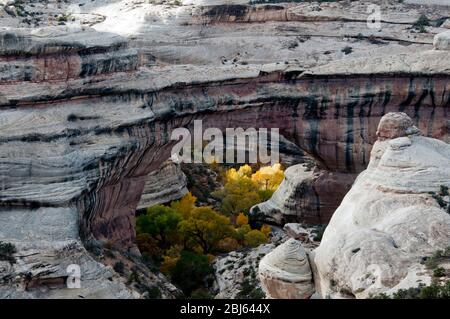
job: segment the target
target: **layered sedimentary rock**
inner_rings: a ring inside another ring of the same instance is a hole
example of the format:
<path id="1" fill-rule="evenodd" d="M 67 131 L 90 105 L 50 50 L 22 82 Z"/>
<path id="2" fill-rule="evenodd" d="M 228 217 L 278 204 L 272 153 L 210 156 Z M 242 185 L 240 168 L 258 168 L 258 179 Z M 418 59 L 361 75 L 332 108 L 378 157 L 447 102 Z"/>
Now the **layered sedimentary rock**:
<path id="1" fill-rule="evenodd" d="M 315 252 L 314 262 L 317 269 L 316 284 L 323 297 L 365 298 L 380 293 L 391 293 L 401 288 L 417 287 L 419 283 L 430 284 L 432 275 L 421 262 L 424 257 L 431 256 L 437 250 L 445 249 L 450 244 L 450 217 L 445 199 L 439 199 L 450 185 L 450 145 L 442 141 L 422 136 L 411 118 L 403 113 L 389 113 L 381 119 L 377 132 L 378 138 L 371 153 L 371 160 L 367 169 L 359 175 L 355 183 L 333 216 L 323 236 L 323 240 Z"/>
<path id="2" fill-rule="evenodd" d="M 3 296 L 13 296 L 29 279 L 27 268 L 37 264 L 31 277 L 34 282 L 62 281 L 66 264 L 87 258 L 89 265 L 82 268 L 100 270 L 104 266 L 81 253 L 83 257 L 71 252 L 91 240 L 112 243 L 121 250 L 135 252 L 134 214 L 149 174 L 157 169 L 168 158 L 174 142 L 170 140 L 171 132 L 182 125 L 190 128 L 194 119 L 202 119 L 204 127 L 280 128 L 280 133 L 316 160 L 319 168 L 337 174 L 358 173 L 367 166 L 379 119 L 387 112 L 400 110 L 409 114 L 426 135 L 445 140 L 449 138 L 448 109 L 450 96 L 448 62 L 449 50 L 425 51 L 432 48 L 432 35 L 441 28 L 429 27 L 429 33 L 411 33 L 405 25 L 390 23 L 382 33 L 388 45 L 370 43 L 368 34 L 358 41 L 357 29 L 346 23 L 337 34 L 314 34 L 315 21 L 275 21 L 265 24 L 222 22 L 224 15 L 233 16 L 233 6 L 218 7 L 220 20 L 216 21 L 206 14 L 213 8 L 197 8 L 197 3 L 163 10 L 161 6 L 145 5 L 145 10 L 131 0 L 128 16 L 124 0 L 108 6 L 100 2 L 85 4 L 91 15 L 105 15 L 94 25 L 101 33 L 86 27 L 63 26 L 39 29 L 0 29 L 0 199 L 1 207 L 0 240 L 17 245 L 17 264 L 1 272 Z M 0 18 L 2 26 L 24 26 L 29 24 L 1 9 Z M 97 296 L 95 288 L 111 282 L 106 275 L 97 277 L 101 284 L 87 275 L 85 285 L 93 288 L 88 295 Z M 335 29 L 343 24 L 342 19 L 325 15 L 320 22 L 322 29 Z M 353 57 L 371 55 L 386 50 L 394 56 L 349 61 Z M 399 14 L 412 24 L 420 12 L 415 9 Z M 53 17 L 41 20 L 54 24 L 70 23 L 71 19 Z M 63 12 L 65 4 L 58 6 L 51 2 L 45 12 Z M 335 49 L 337 42 L 340 49 L 352 44 L 355 53 L 349 55 Z M 127 30 L 132 42 L 115 34 L 115 30 Z M 299 4 L 295 12 L 306 11 L 313 4 Z M 24 289 L 20 296 L 36 297 L 41 295 Z M 67 262 L 61 263 L 60 249 L 67 252 Z M 208 29 L 201 24 L 202 18 L 208 18 Z M 441 17 L 434 11 L 429 14 L 432 19 Z M 142 20 L 132 15 L 142 10 Z M 336 59 L 343 61 L 320 67 Z M 162 293 L 173 297 L 169 288 Z M 35 10 L 26 3 L 25 10 Z M 33 260 L 25 258 L 29 254 L 35 256 Z M 75 296 L 76 292 L 60 291 Z M 329 192 L 318 197 L 328 198 Z"/>
<path id="3" fill-rule="evenodd" d="M 398 53 L 407 53 L 431 48 L 434 34 L 444 31 L 439 20 L 450 15 L 450 6 L 428 6 L 427 0 L 422 6 L 410 5 L 394 0 L 344 1 L 317 2 L 313 1 L 298 2 L 288 0 L 282 3 L 268 1 L 264 3 L 249 0 L 205 1 L 201 0 L 161 1 L 119 0 L 112 3 L 106 0 L 61 2 L 54 0 L 46 0 L 33 3 L 21 1 L 9 1 L 4 10 L 0 5 L 0 25 L 15 27 L 38 27 L 63 24 L 92 26 L 100 31 L 113 32 L 130 38 L 135 46 L 141 47 L 148 63 L 220 65 L 225 64 L 262 64 L 275 62 L 298 61 L 307 68 L 339 59 L 374 56 L 387 52 Z M 381 27 L 367 27 L 368 7 L 375 4 L 381 7 Z M 420 32 L 412 27 L 423 13 L 430 19 L 431 25 L 426 27 L 426 32 Z M 341 50 L 351 46 L 352 51 L 349 55 Z"/>
<path id="4" fill-rule="evenodd" d="M 407 53 L 431 48 L 434 34 L 443 31 L 439 26 L 428 26 L 426 34 L 410 28 L 424 12 L 432 22 L 444 16 L 449 16 L 450 7 L 431 8 L 406 5 L 395 1 L 374 0 L 370 1 L 306 2 L 288 1 L 284 3 L 270 3 L 251 4 L 252 1 L 233 0 L 231 1 L 183 1 L 183 5 L 163 8 L 123 1 L 115 4 L 118 12 L 111 14 L 111 6 L 88 5 L 83 10 L 106 16 L 106 20 L 93 26 L 98 30 L 115 32 L 131 37 L 135 45 L 144 47 L 148 55 L 154 57 L 151 62 L 210 65 L 257 64 L 293 62 L 298 61 L 305 67 L 309 67 L 339 59 L 358 57 L 377 56 L 386 52 Z M 368 14 L 368 5 L 378 4 L 382 13 L 381 28 L 367 26 Z M 344 51 L 346 47 L 351 47 L 352 53 L 347 55 Z"/>
<path id="5" fill-rule="evenodd" d="M 331 172 L 318 169 L 314 170 L 306 164 L 299 164 L 289 167 L 285 172 L 285 176 L 280 186 L 269 200 L 251 208 L 251 215 L 254 219 L 281 225 L 288 223 L 297 222 L 317 224 L 326 224 L 329 220 L 344 196 L 350 188 L 354 181 L 355 175 L 350 173 Z"/>
<path id="6" fill-rule="evenodd" d="M 289 166 L 300 163 L 311 162 L 311 158 L 304 153 L 299 146 L 274 131 L 269 134 L 261 134 L 261 132 L 248 130 L 237 134 L 235 145 L 236 154 L 242 153 L 246 155 L 244 159 L 242 155 L 235 157 L 235 163 L 253 163 L 257 162 L 252 158 L 259 153 L 260 145 L 264 145 L 267 146 L 267 154 L 270 155 L 272 151 L 271 146 L 272 148 L 271 140 L 273 139 L 277 141 L 276 149 L 273 150 L 278 154 L 277 158 L 274 156 L 275 161 L 287 166 Z M 270 159 L 271 161 L 272 156 L 265 162 L 260 164 L 266 164 L 271 165 Z M 224 153 L 225 155 L 228 143 L 224 142 Z M 255 159 L 261 163 L 259 156 Z M 226 134 L 223 139 L 226 141 Z"/>
<path id="7" fill-rule="evenodd" d="M 32 219 L 24 220 L 20 213 L 16 212 L 16 223 L 12 224 L 8 221 L 4 211 L 0 211 L 2 224 L 2 240 L 13 241 L 19 252 L 16 257 L 16 262 L 12 264 L 8 261 L 0 260 L 0 299 L 34 298 L 138 298 L 139 294 L 127 287 L 124 281 L 116 274 L 112 268 L 96 261 L 87 253 L 85 249 L 76 239 L 67 239 L 65 246 L 55 233 L 59 227 L 63 233 L 65 229 L 59 225 L 54 225 L 61 222 L 61 218 L 53 215 L 50 219 L 47 213 L 40 217 L 45 221 L 49 221 L 47 230 L 49 234 L 48 238 L 49 244 L 46 248 L 38 244 L 33 248 L 28 244 L 19 244 L 17 240 L 4 231 L 4 227 L 10 227 L 10 232 L 17 236 L 20 232 L 19 227 L 33 223 Z M 69 289 L 67 283 L 69 275 L 74 275 L 82 281 L 79 289 Z M 20 241 L 33 240 L 29 237 L 25 237 L 28 230 L 22 230 Z M 3 223 L 6 218 L 7 224 Z M 76 221 L 73 218 L 70 222 Z M 63 235 L 68 237 L 68 233 Z M 76 272 L 72 272 L 75 268 Z"/>
<path id="8" fill-rule="evenodd" d="M 169 160 L 165 162 L 156 170 L 148 175 L 146 179 L 144 188 L 139 202 L 137 208 L 141 209 L 153 206 L 159 204 L 167 203 L 182 197 L 188 192 L 187 185 L 187 181 L 186 177 L 181 169 L 180 164 Z"/>
<path id="9" fill-rule="evenodd" d="M 2 262 L 0 293 L 1 297 L 120 298 L 140 297 L 138 292 L 130 290 L 111 268 L 91 257 L 85 249 L 79 235 L 90 218 L 80 211 L 90 210 L 90 200 L 84 195 L 87 189 L 102 188 L 111 190 L 110 196 L 102 197 L 101 191 L 91 198 L 93 203 L 105 207 L 112 207 L 122 200 L 120 207 L 126 207 L 128 198 L 115 195 L 121 191 L 107 184 L 100 186 L 98 178 L 105 174 L 114 180 L 111 168 L 107 168 L 112 156 L 126 149 L 132 151 L 134 146 L 120 141 L 112 135 L 101 137 L 100 118 L 83 112 L 86 108 L 97 107 L 102 108 L 102 103 L 90 102 L 81 96 L 71 100 L 66 98 L 63 103 L 69 108 L 61 114 L 61 106 L 51 104 L 60 99 L 57 92 L 52 91 L 51 86 L 57 83 L 63 87 L 70 87 L 70 79 L 80 79 L 110 74 L 116 72 L 129 72 L 137 69 L 138 57 L 136 50 L 127 48 L 126 39 L 110 34 L 101 35 L 90 29 L 57 29 L 10 31 L 1 31 L 1 121 L 1 201 L 0 216 L 1 222 L 0 241 L 15 244 L 17 251 L 14 263 Z M 26 93 L 47 95 L 46 103 L 28 101 L 19 106 L 11 100 L 5 105 L 5 93 L 15 86 L 24 88 L 15 92 L 26 99 Z M 119 216 L 108 231 L 117 233 L 115 238 L 134 236 L 132 215 L 124 216 Z M 69 275 L 67 267 L 72 264 L 81 269 L 81 289 L 67 289 L 66 282 Z M 166 282 L 164 278 L 155 277 L 148 280 L 161 288 L 162 296 L 170 298 L 177 289 Z M 133 207 L 129 207 L 130 211 L 135 209 L 141 193 L 133 194 Z M 47 109 L 54 115 L 39 115 L 32 110 Z M 18 139 L 9 140 L 10 129 L 16 131 Z M 117 110 L 106 107 L 103 112 L 113 115 Z M 89 167 L 93 162 L 97 172 L 93 175 Z M 130 112 L 117 115 L 125 118 L 132 117 Z M 96 240 L 85 232 L 84 240 Z M 111 236 L 111 243 L 123 246 Z M 83 129 L 79 124 L 84 123 L 90 126 Z M 38 89 L 33 93 L 33 86 Z"/>
<path id="10" fill-rule="evenodd" d="M 258 218 L 278 224 L 283 224 L 289 221 L 287 216 L 292 215 L 296 216 L 300 210 L 296 207 L 302 202 L 299 199 L 305 189 L 300 186 L 304 180 L 312 177 L 313 173 L 312 170 L 303 164 L 297 164 L 286 169 L 283 180 L 279 187 L 268 201 L 262 203 L 257 205 L 251 209 L 251 214 L 254 218 Z M 259 216 L 261 214 L 264 216 Z"/>
<path id="11" fill-rule="evenodd" d="M 15 37 L 11 30 L 2 33 L 3 61 L 28 71 L 14 73 L 4 68 L 1 95 L 2 126 L 0 131 L 2 188 L 1 196 L 3 225 L 13 225 L 18 219 L 30 216 L 52 214 L 59 220 L 72 220 L 75 231 L 62 234 L 72 240 L 95 238 L 101 241 L 110 241 L 125 249 L 134 247 L 134 211 L 140 199 L 147 175 L 169 157 L 172 144 L 169 138 L 174 127 L 189 126 L 193 119 L 203 119 L 203 127 L 278 127 L 281 133 L 314 157 L 323 169 L 353 173 L 365 168 L 375 135 L 375 124 L 384 112 L 401 109 L 414 116 L 419 126 L 428 128 L 428 135 L 444 139 L 448 136 L 446 117 L 450 89 L 444 67 L 438 66 L 448 59 L 448 51 L 437 51 L 418 54 L 418 60 L 425 53 L 430 59 L 431 68 L 422 69 L 420 64 L 399 64 L 395 72 L 390 68 L 388 74 L 381 72 L 355 77 L 350 87 L 348 76 L 331 72 L 316 74 L 313 70 L 304 75 L 302 69 L 294 65 L 280 65 L 203 68 L 188 66 L 136 68 L 137 57 L 126 46 L 126 42 L 114 35 L 101 34 L 102 42 L 88 41 L 91 30 L 79 30 L 75 42 L 69 42 L 63 31 L 23 31 Z M 39 226 L 43 218 L 37 218 L 28 232 L 6 233 L 1 226 L 4 241 L 24 244 L 24 248 L 55 241 L 52 233 Z M 103 56 L 108 38 L 111 46 L 105 54 L 110 60 L 105 67 Z M 52 74 L 53 80 L 46 80 L 45 74 Z M 60 60 L 66 61 L 65 67 L 60 67 Z"/>
<path id="12" fill-rule="evenodd" d="M 260 260 L 277 246 L 274 242 L 269 244 L 261 245 L 255 248 L 239 251 L 235 251 L 230 253 L 225 256 L 217 258 L 214 262 L 213 266 L 215 270 L 215 282 L 213 287 L 216 291 L 216 298 L 225 299 L 253 298 L 250 296 L 245 296 L 245 293 L 256 294 L 261 294 L 261 284 L 258 275 L 258 269 Z M 242 285 L 246 282 L 248 287 L 246 287 Z M 254 291 L 248 291 L 249 286 Z M 242 291 L 247 288 L 247 291 Z M 263 297 L 262 294 L 259 298 Z"/>
<path id="13" fill-rule="evenodd" d="M 450 31 L 446 31 L 437 35 L 436 36 L 434 40 L 434 48 L 438 50 L 450 50 Z"/>
<path id="14" fill-rule="evenodd" d="M 321 168 L 341 172 L 357 172 L 365 168 L 375 134 L 376 123 L 383 113 L 389 110 L 403 110 L 410 113 L 421 127 L 426 127 L 428 135 L 444 139 L 448 136 L 446 118 L 449 90 L 444 65 L 449 53 L 445 51 L 432 51 L 417 55 L 417 59 L 427 59 L 429 65 L 422 70 L 423 65 L 404 62 L 388 69 L 391 78 L 381 71 L 356 78 L 353 86 L 349 87 L 347 76 L 334 75 L 333 71 L 311 70 L 303 76 L 298 66 L 271 65 L 263 67 L 248 66 L 215 68 L 198 74 L 193 66 L 166 67 L 149 69 L 141 68 L 134 72 L 131 81 L 129 71 L 77 78 L 63 82 L 7 81 L 2 85 L 3 121 L 1 136 L 7 162 L 13 161 L 18 169 L 11 170 L 9 164 L 4 166 L 6 190 L 2 192 L 2 200 L 7 203 L 34 203 L 41 206 L 56 206 L 76 200 L 80 211 L 90 211 L 83 215 L 82 228 L 102 239 L 113 237 L 126 242 L 126 236 L 132 228 L 134 208 L 139 199 L 148 173 L 157 168 L 168 156 L 173 144 L 170 140 L 171 130 L 179 126 L 188 126 L 194 118 L 203 119 L 203 127 L 278 127 L 283 135 L 297 142 L 299 146 L 316 159 Z M 37 165 L 36 158 L 42 158 L 41 173 L 19 168 Z M 59 170 L 46 177 L 45 169 L 60 165 Z M 47 60 L 45 55 L 25 59 Z M 57 50 L 49 59 L 57 59 Z M 20 179 L 29 181 L 24 186 Z M 410 73 L 418 74 L 413 78 L 409 77 Z M 64 51 L 69 51 L 65 42 Z"/>
<path id="15" fill-rule="evenodd" d="M 319 168 L 308 174 L 302 173 L 306 170 L 299 165 L 286 170 L 285 179 L 271 199 L 252 208 L 251 212 L 254 218 L 278 224 L 282 224 L 286 222 L 300 222 L 327 223 L 344 196 L 350 188 L 358 171 L 363 168 L 359 167 L 354 170 L 347 170 L 344 174 L 342 169 L 333 171 L 320 169 L 320 161 Z M 435 36 L 435 51 L 427 51 L 420 55 L 403 55 L 393 56 L 387 59 L 381 57 L 365 59 L 357 59 L 342 61 L 338 61 L 304 71 L 302 76 L 306 77 L 322 75 L 331 73 L 343 76 L 352 74 L 352 76 L 366 76 L 370 74 L 380 72 L 390 74 L 400 74 L 408 72 L 414 73 L 416 69 L 427 70 L 436 74 L 446 74 L 450 67 L 442 65 L 436 68 L 432 60 L 435 53 L 442 53 L 447 50 L 448 38 L 448 31 Z M 429 136 L 434 136 L 448 142 L 450 128 L 448 120 L 447 109 L 443 114 L 443 122 L 437 136 L 431 132 L 436 129 L 427 122 L 421 122 L 418 107 L 412 116 L 419 127 Z M 434 105 L 435 94 L 426 89 L 422 91 L 422 95 L 417 102 L 413 102 L 415 86 L 409 85 L 409 99 L 399 103 L 398 111 L 404 111 L 409 104 L 418 105 L 430 92 L 431 105 Z M 360 154 L 364 156 L 362 163 L 367 163 L 365 156 L 367 150 L 363 148 Z M 444 103 L 444 111 L 450 104 L 450 99 Z"/>
<path id="16" fill-rule="evenodd" d="M 448 1 L 444 0 L 406 0 L 406 3 L 418 4 L 423 5 L 435 5 L 450 6 L 450 2 L 449 4 Z"/>
<path id="17" fill-rule="evenodd" d="M 308 299 L 315 293 L 311 269 L 306 251 L 302 246 L 301 242 L 292 238 L 287 241 L 276 248 L 262 259 L 259 265 L 259 272 L 258 272 L 262 287 L 268 298 L 303 299 Z"/>

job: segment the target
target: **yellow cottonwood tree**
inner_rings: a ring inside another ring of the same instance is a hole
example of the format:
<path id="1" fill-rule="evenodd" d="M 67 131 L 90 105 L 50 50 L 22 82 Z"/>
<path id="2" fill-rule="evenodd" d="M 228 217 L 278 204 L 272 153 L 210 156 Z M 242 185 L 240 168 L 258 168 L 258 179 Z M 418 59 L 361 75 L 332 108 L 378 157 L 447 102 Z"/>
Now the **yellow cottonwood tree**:
<path id="1" fill-rule="evenodd" d="M 281 164 L 276 163 L 272 166 L 262 167 L 256 172 L 252 174 L 251 179 L 258 184 L 261 190 L 270 190 L 275 191 L 281 183 L 284 177 L 284 173 L 281 167 Z"/>
<path id="2" fill-rule="evenodd" d="M 248 213 L 250 208 L 255 205 L 270 198 L 273 193 L 280 184 L 284 177 L 284 173 L 280 164 L 261 168 L 256 172 L 252 174 L 252 168 L 248 165 L 243 165 L 237 170 L 233 168 L 227 171 L 225 177 L 226 182 L 223 189 L 213 193 L 213 196 L 221 200 L 221 204 L 220 211 L 224 214 L 230 216 L 235 216 L 241 212 Z"/>
<path id="3" fill-rule="evenodd" d="M 179 201 L 175 201 L 171 202 L 171 208 L 178 212 L 184 219 L 188 218 L 191 212 L 195 207 L 195 205 L 197 198 L 193 196 L 191 192 L 188 192 L 187 194 L 182 197 Z"/>
<path id="4" fill-rule="evenodd" d="M 248 177 L 252 177 L 251 176 L 253 172 L 252 167 L 247 164 L 246 164 L 242 166 L 241 165 L 238 171 L 238 175 L 242 177 L 244 176 Z"/>

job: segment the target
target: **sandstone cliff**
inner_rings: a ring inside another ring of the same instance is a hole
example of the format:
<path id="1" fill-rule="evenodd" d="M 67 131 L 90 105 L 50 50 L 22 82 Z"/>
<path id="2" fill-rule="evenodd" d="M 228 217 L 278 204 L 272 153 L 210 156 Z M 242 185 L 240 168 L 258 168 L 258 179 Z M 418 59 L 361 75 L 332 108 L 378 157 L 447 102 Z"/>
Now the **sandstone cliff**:
<path id="1" fill-rule="evenodd" d="M 311 168 L 308 164 L 299 164 L 289 167 L 285 172 L 285 176 L 282 183 L 270 199 L 251 208 L 251 215 L 253 219 L 279 225 L 292 222 L 298 222 L 314 224 L 327 224 L 335 210 L 353 183 L 355 178 L 355 174 L 347 173 L 332 172 L 325 170 Z"/>
<path id="2" fill-rule="evenodd" d="M 147 176 L 141 197 L 136 209 L 142 209 L 159 204 L 163 204 L 181 198 L 188 192 L 186 176 L 184 174 L 179 164 L 168 160 L 161 165 L 158 169 Z"/>
<path id="3" fill-rule="evenodd" d="M 402 110 L 413 115 L 418 125 L 430 136 L 447 140 L 448 132 L 446 117 L 449 91 L 445 63 L 449 51 L 431 51 L 417 54 L 417 60 L 427 58 L 427 65 L 405 61 L 386 72 L 382 70 L 355 78 L 354 86 L 348 87 L 348 75 L 334 74 L 332 69 L 327 73 L 312 70 L 304 75 L 298 66 L 285 65 L 226 67 L 210 69 L 198 74 L 195 66 L 183 66 L 135 69 L 137 57 L 123 59 L 122 51 L 128 52 L 125 42 L 113 35 L 102 34 L 103 42 L 110 41 L 112 61 L 107 69 L 102 67 L 99 43 L 86 40 L 94 31 L 77 31 L 80 39 L 87 33 L 84 46 L 75 42 L 71 50 L 63 29 L 63 36 L 57 33 L 51 42 L 53 47 L 48 55 L 33 56 L 33 52 L 45 52 L 48 46 L 34 32 L 11 38 L 11 31 L 3 33 L 4 39 L 10 39 L 25 57 L 16 60 L 33 65 L 30 81 L 21 74 L 4 73 L 17 78 L 5 80 L 2 85 L 2 127 L 0 136 L 5 156 L 2 166 L 4 189 L 0 200 L 9 205 L 55 207 L 74 203 L 81 219 L 79 223 L 83 237 L 92 234 L 99 239 L 121 241 L 125 247 L 133 243 L 133 215 L 149 172 L 159 167 L 168 156 L 172 145 L 169 138 L 172 129 L 181 125 L 189 126 L 194 118 L 203 119 L 205 128 L 212 126 L 222 128 L 233 126 L 279 127 L 283 135 L 296 141 L 298 145 L 316 159 L 320 168 L 333 171 L 353 173 L 362 170 L 367 163 L 378 119 L 387 111 Z M 74 62 L 58 76 L 67 80 L 38 80 L 54 60 L 61 59 L 70 51 Z M 9 60 L 8 65 L 15 62 L 5 48 L 4 58 Z M 91 68 L 94 75 L 85 75 L 83 69 Z M 71 73 L 81 75 L 71 80 Z M 128 70 L 115 72 L 115 67 Z"/>
<path id="4" fill-rule="evenodd" d="M 40 297 L 52 295 L 38 292 L 43 283 L 65 281 L 67 264 L 81 264 L 88 296 L 132 297 L 136 295 L 117 280 L 110 281 L 111 270 L 92 258 L 83 247 L 88 242 L 111 243 L 124 252 L 138 253 L 135 246 L 134 215 L 148 176 L 168 158 L 173 144 L 169 139 L 173 129 L 182 126 L 190 127 L 193 120 L 202 118 L 204 128 L 249 127 L 280 128 L 280 133 L 316 160 L 319 169 L 341 174 L 355 174 L 366 168 L 380 118 L 389 111 L 402 111 L 410 115 L 425 135 L 447 141 L 449 137 L 448 110 L 450 95 L 448 62 L 450 55 L 449 50 L 432 50 L 433 35 L 444 29 L 430 26 L 428 33 L 412 33 L 403 25 L 391 21 L 402 18 L 404 23 L 413 23 L 419 14 L 418 8 L 407 11 L 402 3 L 396 5 L 398 9 L 376 41 L 387 41 L 387 46 L 370 42 L 372 34 L 363 34 L 362 40 L 358 40 L 358 28 L 331 14 L 334 9 L 342 12 L 348 9 L 344 4 L 325 4 L 322 14 L 316 14 L 310 3 L 267 7 L 244 4 L 244 7 L 191 5 L 169 7 L 124 1 L 108 6 L 91 3 L 85 7 L 90 15 L 84 15 L 97 30 L 84 26 L 67 25 L 38 28 L 44 22 L 54 25 L 63 24 L 65 18 L 49 17 L 49 12 L 67 13 L 66 5 L 48 1 L 24 8 L 26 12 L 41 11 L 43 19 L 29 22 L 18 18 L 7 5 L 0 10 L 0 31 L 0 240 L 14 244 L 18 249 L 15 266 L 1 263 L 2 296 Z M 53 296 L 74 296 L 72 292 L 57 287 Z M 361 4 L 356 11 L 356 24 L 364 24 Z M 448 11 L 427 9 L 434 20 Z M 330 190 L 316 194 L 320 202 L 325 202 Z M 349 56 L 340 51 L 350 44 L 355 48 Z M 278 11 L 291 12 L 295 18 L 283 19 Z M 389 50 L 390 56 L 367 58 Z M 172 288 L 163 290 L 164 296 L 174 296 Z M 83 23 L 77 13 L 73 13 L 74 23 Z M 128 39 L 116 34 L 126 29 Z M 316 34 L 317 24 L 326 32 Z M 27 289 L 30 280 L 37 289 Z M 248 21 L 238 21 L 240 17 L 248 17 Z M 259 24 L 259 19 L 267 20 L 267 24 Z M 139 19 L 132 15 L 142 11 Z"/>
<path id="5" fill-rule="evenodd" d="M 436 200 L 440 190 L 450 186 L 450 145 L 444 142 L 422 136 L 414 125 L 412 120 L 403 113 L 390 113 L 381 119 L 377 134 L 378 139 L 373 148 L 368 169 L 359 175 L 355 183 L 333 216 L 324 234 L 323 239 L 313 258 L 317 271 L 316 284 L 322 296 L 366 298 L 382 292 L 391 293 L 401 288 L 416 287 L 419 283 L 430 284 L 432 275 L 422 263 L 424 257 L 428 257 L 438 250 L 447 248 L 450 244 L 450 215 L 447 208 L 448 202 Z"/>
<path id="6" fill-rule="evenodd" d="M 406 113 L 389 113 L 381 119 L 377 132 L 378 139 L 374 146 L 368 168 L 359 175 L 355 183 L 331 219 L 318 248 L 305 250 L 308 244 L 293 239 L 275 249 L 261 260 L 259 270 L 262 286 L 270 298 L 310 298 L 314 292 L 313 281 L 318 294 L 323 298 L 370 298 L 382 293 L 391 294 L 400 289 L 414 288 L 420 284 L 429 285 L 434 275 L 432 269 L 427 268 L 424 261 L 439 252 L 450 248 L 450 200 L 448 192 L 450 177 L 450 146 L 444 142 L 422 136 Z M 297 227 L 288 223 L 288 233 L 294 234 L 305 230 L 294 231 Z"/>

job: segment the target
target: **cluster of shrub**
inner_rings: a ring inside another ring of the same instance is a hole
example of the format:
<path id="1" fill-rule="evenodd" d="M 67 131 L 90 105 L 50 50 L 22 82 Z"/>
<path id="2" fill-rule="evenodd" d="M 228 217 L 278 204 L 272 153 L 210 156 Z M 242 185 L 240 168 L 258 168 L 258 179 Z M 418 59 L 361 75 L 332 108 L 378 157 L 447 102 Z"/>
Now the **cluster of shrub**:
<path id="1" fill-rule="evenodd" d="M 400 289 L 391 296 L 383 293 L 376 296 L 374 299 L 450 299 L 450 281 L 444 284 L 434 283 L 428 286 L 421 284 L 415 288 L 404 289 Z"/>
<path id="2" fill-rule="evenodd" d="M 420 284 L 416 287 L 405 289 L 401 289 L 392 294 L 392 296 L 385 294 L 386 293 L 379 294 L 373 297 L 375 299 L 450 299 L 450 281 L 446 281 L 445 279 L 448 275 L 447 270 L 439 265 L 443 262 L 445 263 L 450 260 L 450 246 L 443 250 L 438 250 L 431 256 L 423 258 L 422 262 L 426 267 L 428 269 L 433 272 L 434 281 L 431 285 Z"/>
<path id="3" fill-rule="evenodd" d="M 15 263 L 15 259 L 13 255 L 16 251 L 16 247 L 12 244 L 11 243 L 7 243 L 0 241 L 0 261 L 8 261 L 12 264 L 13 263 Z"/>

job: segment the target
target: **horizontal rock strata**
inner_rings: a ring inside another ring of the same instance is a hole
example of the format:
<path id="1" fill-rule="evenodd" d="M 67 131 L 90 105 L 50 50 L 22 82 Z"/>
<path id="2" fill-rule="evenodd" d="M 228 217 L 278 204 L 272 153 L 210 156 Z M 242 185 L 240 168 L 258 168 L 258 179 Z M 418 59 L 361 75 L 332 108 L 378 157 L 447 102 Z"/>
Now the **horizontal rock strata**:
<path id="1" fill-rule="evenodd" d="M 163 204 L 181 198 L 188 192 L 187 185 L 187 181 L 186 177 L 182 171 L 180 165 L 169 160 L 163 163 L 160 168 L 149 174 L 146 179 L 144 188 L 139 202 L 137 208 L 141 209 L 153 206 L 159 204 Z"/>
<path id="2" fill-rule="evenodd" d="M 333 172 L 312 168 L 304 164 L 299 164 L 290 167 L 286 170 L 284 179 L 280 186 L 269 200 L 252 207 L 251 212 L 252 218 L 270 223 L 281 225 L 288 223 L 296 222 L 318 224 L 326 224 L 329 220 L 337 207 L 353 183 L 356 174 Z"/>
<path id="3" fill-rule="evenodd" d="M 160 166 L 171 152 L 170 133 L 174 127 L 189 126 L 193 119 L 204 119 L 203 127 L 277 127 L 284 136 L 294 141 L 305 151 L 317 160 L 320 167 L 340 172 L 358 172 L 367 165 L 379 118 L 387 111 L 401 110 L 410 114 L 427 135 L 443 139 L 448 139 L 447 115 L 449 92 L 447 77 L 440 72 L 416 69 L 414 78 L 410 76 L 411 68 L 406 66 L 395 77 L 382 72 L 354 78 L 351 87 L 347 76 L 334 75 L 332 71 L 327 74 L 316 75 L 314 70 L 304 75 L 299 67 L 270 65 L 264 67 L 244 66 L 215 68 L 198 73 L 195 66 L 184 66 L 153 68 L 141 68 L 134 72 L 131 81 L 129 72 L 119 72 L 59 82 L 9 81 L 1 86 L 2 127 L 0 133 L 0 141 L 4 156 L 1 163 L 4 187 L 1 196 L 2 202 L 9 205 L 59 207 L 75 202 L 81 217 L 80 225 L 84 235 L 93 233 L 98 239 L 120 239 L 124 244 L 133 242 L 128 231 L 133 228 L 133 215 L 148 173 Z M 448 51 L 426 52 L 436 64 L 441 64 Z"/>
<path id="4" fill-rule="evenodd" d="M 281 134 L 315 159 L 319 169 L 335 174 L 356 174 L 366 168 L 380 118 L 389 111 L 407 112 L 424 135 L 447 141 L 449 137 L 448 111 L 450 96 L 448 60 L 449 50 L 431 50 L 434 34 L 444 29 L 430 26 L 428 34 L 407 31 L 419 14 L 416 8 L 403 14 L 408 25 L 389 23 L 376 41 L 370 39 L 373 34 L 358 35 L 364 22 L 356 22 L 353 27 L 336 18 L 319 17 L 322 33 L 316 34 L 317 27 L 314 21 L 272 21 L 265 23 L 237 23 L 223 17 L 234 16 L 228 7 L 205 27 L 197 22 L 208 18 L 208 6 L 194 4 L 162 10 L 162 6 L 141 6 L 133 1 L 119 1 L 111 6 L 98 2 L 85 4 L 95 28 L 72 26 L 69 20 L 65 26 L 38 28 L 17 28 L 31 25 L 8 12 L 4 6 L 0 10 L 0 95 L 0 239 L 18 246 L 17 265 L 1 272 L 3 296 L 13 296 L 29 277 L 20 262 L 41 269 L 33 274 L 34 282 L 61 280 L 67 263 L 88 260 L 87 271 L 103 269 L 101 264 L 88 258 L 85 251 L 63 263 L 54 249 L 76 250 L 89 241 L 110 242 L 123 251 L 137 252 L 135 245 L 134 215 L 149 175 L 168 159 L 174 142 L 170 140 L 171 132 L 182 125 L 191 129 L 193 120 L 202 119 L 204 127 L 279 128 Z M 46 14 L 42 20 L 54 25 L 62 23 L 54 15 L 65 13 L 65 4 L 36 3 L 37 8 Z M 106 274 L 100 283 L 88 276 L 84 277 L 93 297 L 109 279 Z M 308 15 L 311 3 L 288 6 L 297 16 Z M 272 7 L 257 13 L 268 19 L 280 9 Z M 323 207 L 326 201 L 319 192 L 316 207 Z M 25 290 L 20 296 L 34 297 L 43 295 Z M 354 54 L 347 55 L 341 50 L 351 44 Z M 393 54 L 381 59 L 375 58 L 382 50 Z M 437 19 L 447 12 L 441 14 L 431 11 L 430 18 Z M 24 258 L 37 252 L 38 261 Z M 125 30 L 129 39 L 119 36 L 120 30 Z M 32 7 L 25 3 L 25 11 L 33 12 Z M 311 220 L 322 221 L 320 216 L 311 216 Z M 387 46 L 371 42 L 388 41 Z M 162 293 L 173 297 L 169 288 Z M 330 14 L 332 4 L 324 6 Z M 28 225 L 18 229 L 17 222 Z M 351 59 L 368 56 L 372 59 Z M 343 60 L 327 66 L 333 60 Z M 344 12 L 347 7 L 337 4 Z M 49 261 L 48 254 L 56 256 Z M 31 23 L 42 24 L 35 19 Z"/>

